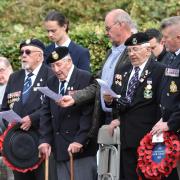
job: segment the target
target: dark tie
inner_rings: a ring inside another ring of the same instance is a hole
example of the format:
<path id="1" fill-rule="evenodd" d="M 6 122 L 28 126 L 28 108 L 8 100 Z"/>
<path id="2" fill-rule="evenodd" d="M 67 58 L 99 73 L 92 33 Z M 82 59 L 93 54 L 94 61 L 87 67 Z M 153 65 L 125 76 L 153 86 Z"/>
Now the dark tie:
<path id="1" fill-rule="evenodd" d="M 32 85 L 31 75 L 32 77 L 33 75 L 32 71 L 31 73 L 28 74 L 26 79 L 24 83 L 23 91 L 22 96 L 22 100 L 23 104 L 26 102 L 29 96 Z"/>
<path id="2" fill-rule="evenodd" d="M 137 87 L 139 82 L 138 77 L 140 68 L 139 67 L 135 67 L 134 69 L 135 73 L 134 74 L 131 78 L 129 82 L 127 91 L 126 96 L 127 99 L 129 103 L 131 103 L 135 90 Z"/>
<path id="3" fill-rule="evenodd" d="M 65 93 L 65 86 L 64 86 L 66 81 L 61 81 L 59 92 L 59 95 L 60 93 L 63 97 Z"/>

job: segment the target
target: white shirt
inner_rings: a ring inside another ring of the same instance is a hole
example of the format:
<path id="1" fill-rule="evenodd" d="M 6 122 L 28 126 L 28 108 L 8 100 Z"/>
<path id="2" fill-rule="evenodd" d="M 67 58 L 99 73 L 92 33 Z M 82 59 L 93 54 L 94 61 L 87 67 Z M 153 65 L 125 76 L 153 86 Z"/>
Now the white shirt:
<path id="1" fill-rule="evenodd" d="M 142 72 L 143 71 L 146 64 L 148 60 L 146 60 L 143 64 L 139 66 L 140 70 L 139 69 L 138 80 L 141 76 Z M 128 88 L 130 80 L 133 76 L 135 73 L 135 67 L 133 67 L 133 69 L 130 75 L 128 82 L 127 88 Z"/>
<path id="2" fill-rule="evenodd" d="M 69 45 L 71 41 L 69 37 L 62 45 L 57 45 L 59 44 L 55 43 L 55 48 L 59 47 L 60 46 L 70 47 L 69 46 Z"/>
<path id="3" fill-rule="evenodd" d="M 177 57 L 180 53 L 180 49 L 179 49 L 175 52 L 175 53 Z"/>
<path id="4" fill-rule="evenodd" d="M 30 77 L 32 82 L 32 87 L 34 83 L 37 76 L 42 65 L 42 63 L 38 65 L 32 73 L 34 74 Z M 26 74 L 25 81 L 27 79 L 27 75 L 30 73 L 26 70 L 25 71 L 25 76 Z"/>
<path id="5" fill-rule="evenodd" d="M 72 66 L 70 70 L 66 79 L 65 80 L 66 82 L 64 84 L 64 91 L 65 93 L 69 82 L 74 69 L 74 65 L 72 63 Z M 59 79 L 59 94 L 60 92 L 61 82 Z"/>
<path id="6" fill-rule="evenodd" d="M 7 84 L 3 84 L 5 85 L 0 85 L 0 104 L 1 106 L 2 102 L 4 94 L 6 87 Z"/>

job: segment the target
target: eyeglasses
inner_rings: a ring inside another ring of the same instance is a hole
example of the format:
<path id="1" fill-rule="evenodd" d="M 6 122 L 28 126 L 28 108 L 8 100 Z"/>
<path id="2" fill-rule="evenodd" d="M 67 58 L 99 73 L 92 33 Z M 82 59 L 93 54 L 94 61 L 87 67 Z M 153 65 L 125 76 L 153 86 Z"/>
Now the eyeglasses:
<path id="1" fill-rule="evenodd" d="M 136 53 L 142 50 L 144 48 L 142 47 L 132 47 L 134 48 L 129 48 L 127 49 L 128 53 L 134 52 L 135 53 Z"/>
<path id="2" fill-rule="evenodd" d="M 25 50 L 21 50 L 20 53 L 21 56 L 25 54 L 24 53 L 27 55 L 29 55 L 34 52 L 42 52 L 40 51 L 34 51 L 27 49 Z"/>
<path id="3" fill-rule="evenodd" d="M 120 22 L 116 22 L 114 23 L 110 26 L 105 26 L 105 29 L 108 33 L 113 27 L 113 26 L 117 24 L 118 23 Z"/>

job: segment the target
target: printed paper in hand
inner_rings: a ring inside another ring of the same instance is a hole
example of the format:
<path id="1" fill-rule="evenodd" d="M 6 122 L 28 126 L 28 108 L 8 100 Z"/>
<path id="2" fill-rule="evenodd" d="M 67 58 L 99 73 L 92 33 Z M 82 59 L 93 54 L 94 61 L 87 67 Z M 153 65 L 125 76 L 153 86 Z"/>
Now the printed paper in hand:
<path id="1" fill-rule="evenodd" d="M 4 111 L 0 112 L 0 117 L 1 115 L 2 119 L 4 119 L 10 123 L 15 123 L 13 122 L 17 123 L 15 122 L 21 122 L 21 117 L 16 113 L 12 110 L 7 110 L 9 111 Z"/>
<path id="2" fill-rule="evenodd" d="M 119 94 L 118 96 L 108 85 L 107 82 L 104 81 L 100 79 L 96 79 L 101 88 L 102 92 L 106 94 L 110 95 L 115 98 L 119 98 Z"/>
<path id="3" fill-rule="evenodd" d="M 38 90 L 47 96 L 55 101 L 56 101 L 62 97 L 62 95 L 60 94 L 58 94 L 54 92 L 51 90 L 46 86 L 47 87 L 37 87 L 37 91 Z"/>
<path id="4" fill-rule="evenodd" d="M 164 142 L 163 133 L 162 133 L 158 135 L 157 134 L 153 135 L 152 140 L 153 143 L 159 143 Z"/>

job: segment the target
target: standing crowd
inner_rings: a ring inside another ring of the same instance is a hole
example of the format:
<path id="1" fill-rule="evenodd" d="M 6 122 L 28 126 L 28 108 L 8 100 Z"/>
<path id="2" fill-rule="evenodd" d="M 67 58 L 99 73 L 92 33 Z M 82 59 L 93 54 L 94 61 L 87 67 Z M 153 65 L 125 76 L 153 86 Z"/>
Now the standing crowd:
<path id="1" fill-rule="evenodd" d="M 3 141 L 2 154 L 4 161 L 13 171 L 15 180 L 45 180 L 43 159 L 49 159 L 50 167 L 49 180 L 70 180 L 70 155 L 73 154 L 74 162 L 74 180 L 97 180 L 97 172 L 96 154 L 98 149 L 97 142 L 98 129 L 105 123 L 112 134 L 116 127 L 120 127 L 121 152 L 120 163 L 120 175 L 119 180 L 138 180 L 137 165 L 138 159 L 137 150 L 143 137 L 148 133 L 159 136 L 162 132 L 170 131 L 179 136 L 180 130 L 180 16 L 171 17 L 163 20 L 160 25 L 160 30 L 154 29 L 148 29 L 144 32 L 139 32 L 128 13 L 121 9 L 113 9 L 105 15 L 105 31 L 112 45 L 107 55 L 103 65 L 97 77 L 105 81 L 112 90 L 117 94 L 118 98 L 104 92 L 90 72 L 90 57 L 89 50 L 73 42 L 68 35 L 69 21 L 64 15 L 57 11 L 50 11 L 43 22 L 51 43 L 47 48 L 39 39 L 29 39 L 21 42 L 19 48 L 22 69 L 13 73 L 10 64 L 6 58 L 0 58 L 0 63 L 1 111 L 13 110 L 23 119 L 17 124 L 8 124 L 5 120 L 0 119 L 0 133 L 7 132 Z M 42 94 L 37 88 L 45 86 L 63 97 L 55 100 Z M 179 180 L 177 168 L 173 168 L 170 174 L 162 179 L 173 180 Z M 141 174 L 141 179 L 148 179 Z"/>

